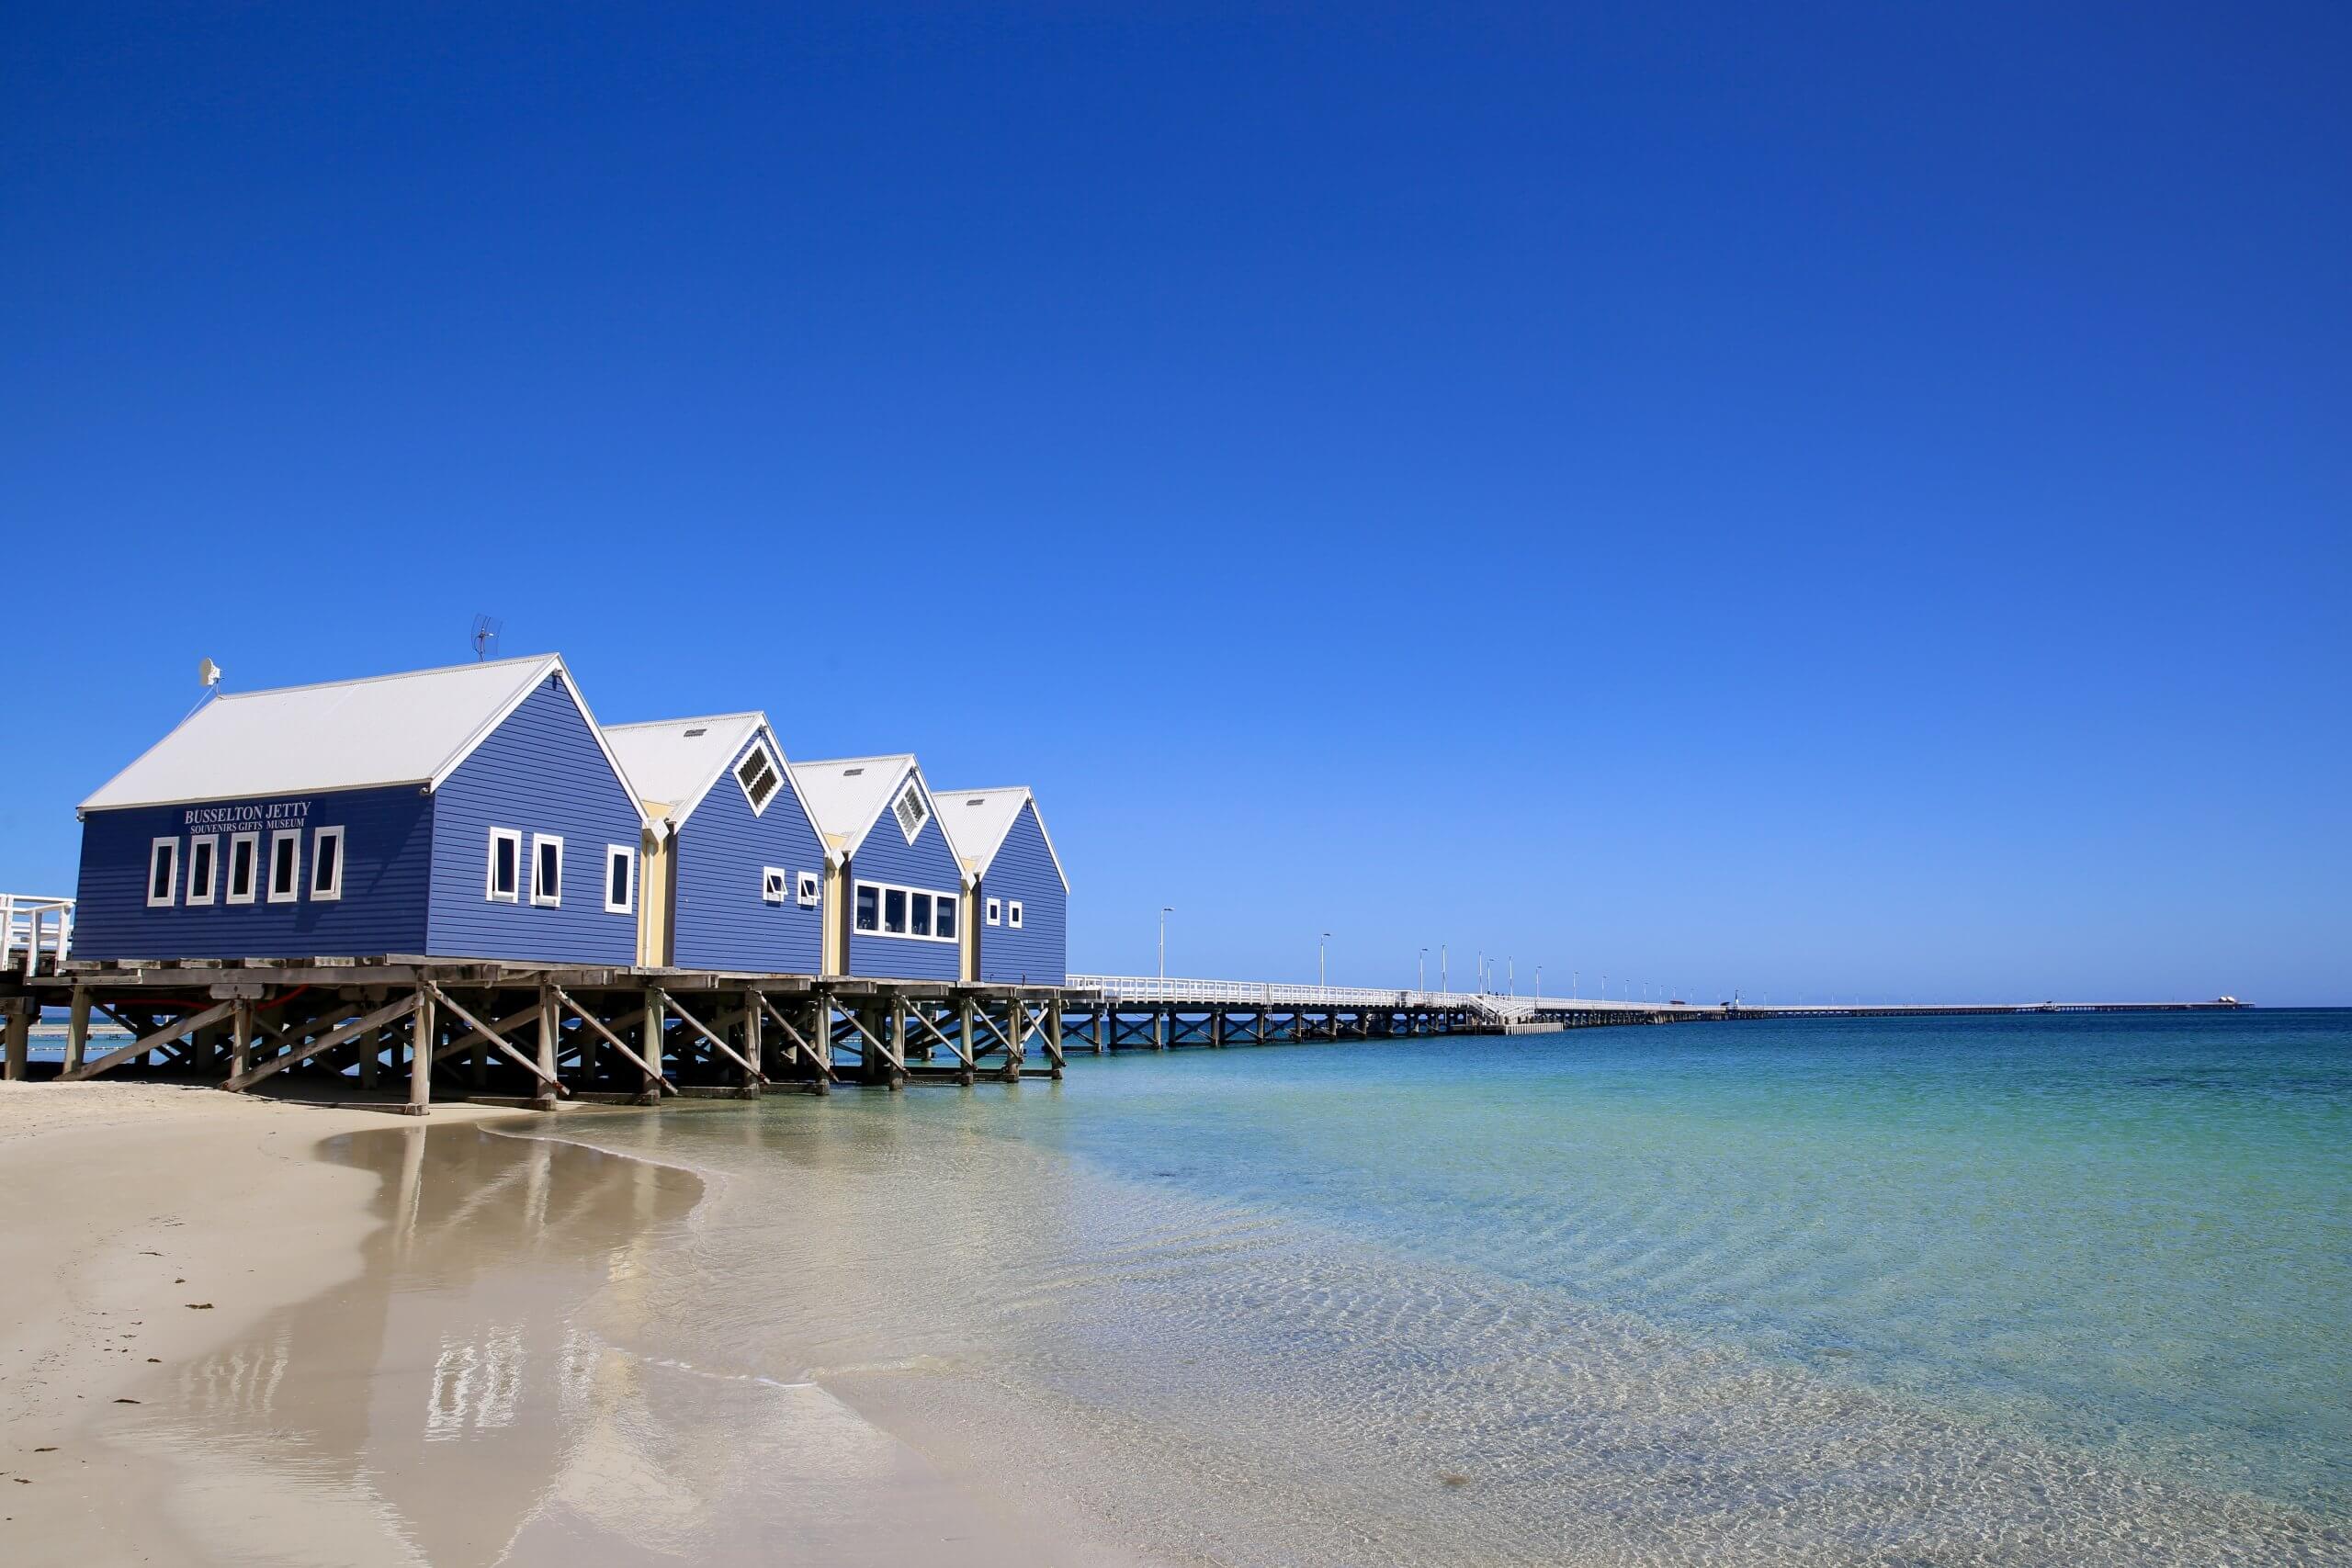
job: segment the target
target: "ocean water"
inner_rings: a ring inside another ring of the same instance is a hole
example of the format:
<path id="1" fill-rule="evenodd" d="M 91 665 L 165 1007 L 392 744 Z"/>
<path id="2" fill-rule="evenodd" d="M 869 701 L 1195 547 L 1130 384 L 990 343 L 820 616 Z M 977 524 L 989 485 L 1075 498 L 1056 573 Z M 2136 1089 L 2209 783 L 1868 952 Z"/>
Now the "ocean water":
<path id="1" fill-rule="evenodd" d="M 820 1380 L 880 1417 L 921 1427 L 944 1463 L 1100 1522 L 1105 1534 L 1166 1558 L 1228 1562 L 2352 1562 L 2352 1012 L 1707 1023 L 1543 1035 L 1074 1057 L 1066 1082 L 717 1103 L 558 1122 L 559 1135 L 693 1168 L 708 1195 L 607 1331 L 622 1351 L 738 1377 Z"/>

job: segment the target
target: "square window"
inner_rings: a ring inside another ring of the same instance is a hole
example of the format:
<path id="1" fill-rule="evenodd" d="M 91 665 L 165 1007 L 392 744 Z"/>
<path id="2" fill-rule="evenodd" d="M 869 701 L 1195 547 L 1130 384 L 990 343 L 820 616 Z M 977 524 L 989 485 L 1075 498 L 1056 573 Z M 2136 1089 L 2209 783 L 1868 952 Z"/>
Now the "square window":
<path id="1" fill-rule="evenodd" d="M 854 897 L 854 922 L 856 930 L 865 931 L 879 931 L 879 889 L 873 885 L 861 883 L 856 886 Z"/>
<path id="2" fill-rule="evenodd" d="M 218 869 L 218 835 L 197 835 L 189 840 L 186 903 L 190 906 L 210 905 L 214 900 Z"/>
<path id="3" fill-rule="evenodd" d="M 298 900 L 300 885 L 301 831 L 299 828 L 275 830 L 271 833 L 268 901 L 273 903 L 292 902 Z"/>
<path id="4" fill-rule="evenodd" d="M 991 926 L 1001 925 L 1001 900 L 990 897 L 985 902 L 985 924 Z"/>
<path id="5" fill-rule="evenodd" d="M 317 829 L 313 834 L 311 897 L 315 901 L 336 901 L 340 897 L 344 857 L 342 853 L 345 831 L 341 826 Z"/>
<path id="6" fill-rule="evenodd" d="M 531 900 L 535 906 L 559 907 L 561 899 L 563 840 L 559 836 L 534 834 L 532 840 L 533 869 Z"/>
<path id="7" fill-rule="evenodd" d="M 801 872 L 797 879 L 797 901 L 800 906 L 808 908 L 817 907 L 820 899 L 821 886 L 819 874 L 814 872 Z"/>
<path id="8" fill-rule="evenodd" d="M 147 897 L 148 907 L 169 907 L 175 902 L 180 845 L 176 838 L 153 840 L 151 846 L 151 864 Z"/>
<path id="9" fill-rule="evenodd" d="M 1021 900 L 1011 900 L 1008 905 L 1008 923 L 1011 928 L 1018 929 L 1023 926 L 1023 908 Z"/>
<path id="10" fill-rule="evenodd" d="M 907 891 L 897 888 L 888 888 L 884 891 L 884 918 L 883 930 L 888 934 L 906 935 L 908 928 Z"/>
<path id="11" fill-rule="evenodd" d="M 762 896 L 763 901 L 772 905 L 782 906 L 786 902 L 788 880 L 787 872 L 782 868 L 769 867 L 763 871 Z"/>
<path id="12" fill-rule="evenodd" d="M 259 847 L 257 832 L 244 832 L 232 836 L 228 860 L 228 883 L 225 901 L 232 905 L 249 905 L 254 902 L 257 890 Z"/>
<path id="13" fill-rule="evenodd" d="M 958 920 L 957 899 L 942 895 L 936 901 L 934 910 L 934 931 L 936 937 L 952 940 L 956 936 Z"/>
<path id="14" fill-rule="evenodd" d="M 491 829 L 489 836 L 486 877 L 486 897 L 492 901 L 519 902 L 520 865 L 522 855 L 521 834 L 514 829 Z"/>
<path id="15" fill-rule="evenodd" d="M 621 845 L 608 845 L 605 908 L 606 913 L 629 913 L 633 907 L 633 890 L 636 852 L 632 847 Z"/>

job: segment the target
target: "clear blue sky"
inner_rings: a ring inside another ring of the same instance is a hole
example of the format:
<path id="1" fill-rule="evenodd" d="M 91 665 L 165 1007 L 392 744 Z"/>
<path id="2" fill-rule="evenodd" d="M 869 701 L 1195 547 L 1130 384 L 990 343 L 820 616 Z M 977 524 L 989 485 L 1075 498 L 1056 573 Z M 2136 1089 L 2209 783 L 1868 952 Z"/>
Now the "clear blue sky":
<path id="1" fill-rule="evenodd" d="M 654 7 L 17 6 L 0 68 L 0 503 L 11 612 L 0 697 L 0 886 L 70 889 L 79 800 L 191 705 L 199 655 L 243 689 L 457 660 L 477 610 L 504 616 L 507 651 L 562 650 L 606 719 L 763 705 L 797 757 L 913 748 L 941 785 L 1034 784 L 1075 879 L 1074 963 L 1148 973 L 1166 903 L 1171 974 L 1310 977 L 1327 929 L 1335 983 L 1409 982 L 1420 946 L 1513 956 L 1521 989 L 1631 977 L 1688 995 L 2352 998 L 2352 11 L 2339 6 L 1886 6 L 1792 7 Z"/>

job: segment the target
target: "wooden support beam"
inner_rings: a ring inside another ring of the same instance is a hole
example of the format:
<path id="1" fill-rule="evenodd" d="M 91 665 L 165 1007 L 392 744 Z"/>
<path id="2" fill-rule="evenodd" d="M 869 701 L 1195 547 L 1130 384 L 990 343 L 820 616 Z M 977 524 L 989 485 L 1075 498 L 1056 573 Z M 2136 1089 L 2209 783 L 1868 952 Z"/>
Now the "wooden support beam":
<path id="1" fill-rule="evenodd" d="M 537 1058 L 542 1084 L 554 1084 L 557 1080 L 560 1019 L 551 987 L 542 984 L 535 1008 L 537 1014 Z M 534 1104 L 545 1109 L 552 1110 L 555 1099 L 554 1095 L 544 1094 L 535 1097 Z"/>
<path id="2" fill-rule="evenodd" d="M 1065 1066 L 1063 1043 L 1064 1022 L 1062 1002 L 1057 998 L 1047 1003 L 1047 1023 L 1045 1037 L 1046 1047 L 1054 1075 L 1057 1078 L 1062 1076 Z"/>
<path id="3" fill-rule="evenodd" d="M 187 1016 L 137 1040 L 131 1044 L 109 1053 L 62 1076 L 60 1081 L 80 1081 L 93 1077 L 227 1016 L 236 1009 L 235 1001 L 223 1001 L 200 1012 Z"/>
<path id="4" fill-rule="evenodd" d="M 303 1045 L 293 1048 L 223 1082 L 222 1089 L 238 1093 L 281 1071 L 309 1060 L 361 1034 L 368 1033 L 414 1010 L 418 998 L 413 993 Z"/>
<path id="5" fill-rule="evenodd" d="M 231 1032 L 229 1066 L 229 1076 L 233 1077 L 247 1071 L 250 1065 L 250 1048 L 256 1019 L 254 1001 L 241 998 L 234 1002 Z"/>
<path id="6" fill-rule="evenodd" d="M 411 1115 L 424 1115 L 429 1111 L 432 1071 L 438 1034 L 436 1003 L 440 994 L 429 981 L 420 986 L 411 999 L 413 1016 L 408 1109 Z"/>
<path id="7" fill-rule="evenodd" d="M 644 1091 L 649 1094 L 658 1094 L 657 1085 L 667 1082 L 664 1062 L 666 1027 L 663 1005 L 658 989 L 649 987 L 646 993 L 645 1021 L 641 1036 L 644 1051 L 639 1061 L 645 1076 Z"/>
<path id="8" fill-rule="evenodd" d="M 654 1008 L 662 1008 L 675 1013 L 689 1028 L 715 1049 L 745 1071 L 748 1083 L 764 1084 L 766 1080 L 756 1066 L 747 1059 L 661 988 L 649 987 L 649 997 L 652 998 L 649 1010 L 649 1017 Z"/>
<path id="9" fill-rule="evenodd" d="M 568 1097 L 569 1091 L 557 1079 L 551 1067 L 544 1069 L 538 1062 L 518 1050 L 503 1038 L 503 1030 L 537 1012 L 537 1004 L 516 1012 L 497 1025 L 485 1024 L 437 986 L 428 981 L 422 989 L 428 999 L 447 1008 L 473 1032 L 432 1053 L 435 1058 L 453 1053 L 458 1046 L 481 1041 L 542 1081 L 557 1097 Z"/>
<path id="10" fill-rule="evenodd" d="M 551 985 L 549 988 L 560 1004 L 576 1017 L 588 1028 L 640 1069 L 651 1084 L 659 1086 L 657 1092 L 675 1094 L 677 1089 L 643 1057 L 619 1039 L 617 1035 L 584 1010 L 560 987 Z"/>
<path id="11" fill-rule="evenodd" d="M 435 1048 L 435 1058 L 436 1063 L 481 1042 L 493 1032 L 500 1035 L 525 1021 L 535 1018 L 540 1010 L 537 1002 L 484 1026 L 452 1002 L 452 1006 L 468 1026 L 468 1032 L 454 1035 Z"/>
<path id="12" fill-rule="evenodd" d="M 934 1026 L 928 1018 L 920 1013 L 912 1015 L 921 1028 L 953 1054 L 965 1067 L 969 1068 L 974 1064 L 965 1047 L 949 1039 Z"/>
<path id="13" fill-rule="evenodd" d="M 830 1050 L 820 1055 L 816 1048 L 769 999 L 764 992 L 756 991 L 751 994 L 756 997 L 759 1008 L 776 1022 L 793 1043 L 796 1061 L 798 1054 L 805 1053 L 820 1078 L 831 1077 Z"/>
<path id="14" fill-rule="evenodd" d="M 85 1058 L 90 1027 L 91 996 L 86 987 L 77 986 L 73 989 L 63 1069 L 69 1073 L 78 1069 Z"/>
<path id="15" fill-rule="evenodd" d="M 767 1081 L 765 1076 L 766 1062 L 763 1047 L 760 999 L 756 991 L 746 989 L 742 1013 L 744 1032 L 744 1054 L 753 1070 L 747 1072 L 745 1085 L 747 1089 L 762 1086 Z"/>
<path id="16" fill-rule="evenodd" d="M 5 1021 L 5 1027 L 6 1078 L 11 1081 L 23 1080 L 28 1074 L 28 1054 L 31 1022 L 37 1006 L 29 996 L 22 998 L 11 998 Z"/>

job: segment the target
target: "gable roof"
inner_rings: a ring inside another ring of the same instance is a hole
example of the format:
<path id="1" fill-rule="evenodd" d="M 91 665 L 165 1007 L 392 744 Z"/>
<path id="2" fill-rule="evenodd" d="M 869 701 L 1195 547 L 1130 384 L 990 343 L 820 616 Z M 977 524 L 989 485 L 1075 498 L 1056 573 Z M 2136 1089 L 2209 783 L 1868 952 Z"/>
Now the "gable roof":
<path id="1" fill-rule="evenodd" d="M 920 778 L 920 771 L 913 754 L 893 754 L 875 757 L 842 759 L 792 764 L 790 771 L 801 800 L 830 848 L 842 859 L 854 854 L 881 814 L 895 802 L 900 784 L 911 771 Z M 926 784 L 923 791 L 937 808 Z"/>
<path id="2" fill-rule="evenodd" d="M 606 727 L 605 735 L 640 806 L 650 815 L 666 818 L 673 827 L 681 826 L 721 775 L 730 768 L 753 737 L 763 735 L 780 769 L 785 762 L 763 714 L 752 712 Z"/>
<path id="3" fill-rule="evenodd" d="M 620 782 L 626 779 L 560 656 L 551 654 L 472 663 L 370 678 L 215 695 L 81 804 L 84 810 L 321 792 L 413 784 L 429 792 L 439 785 L 551 674 L 560 678 Z"/>
<path id="4" fill-rule="evenodd" d="M 935 792 L 943 826 L 970 879 L 985 875 L 1024 807 L 1035 807 L 1034 793 L 1024 785 L 976 790 Z M 1042 811 L 1035 812 L 1038 828 L 1067 895 L 1070 883 L 1045 825 Z"/>

